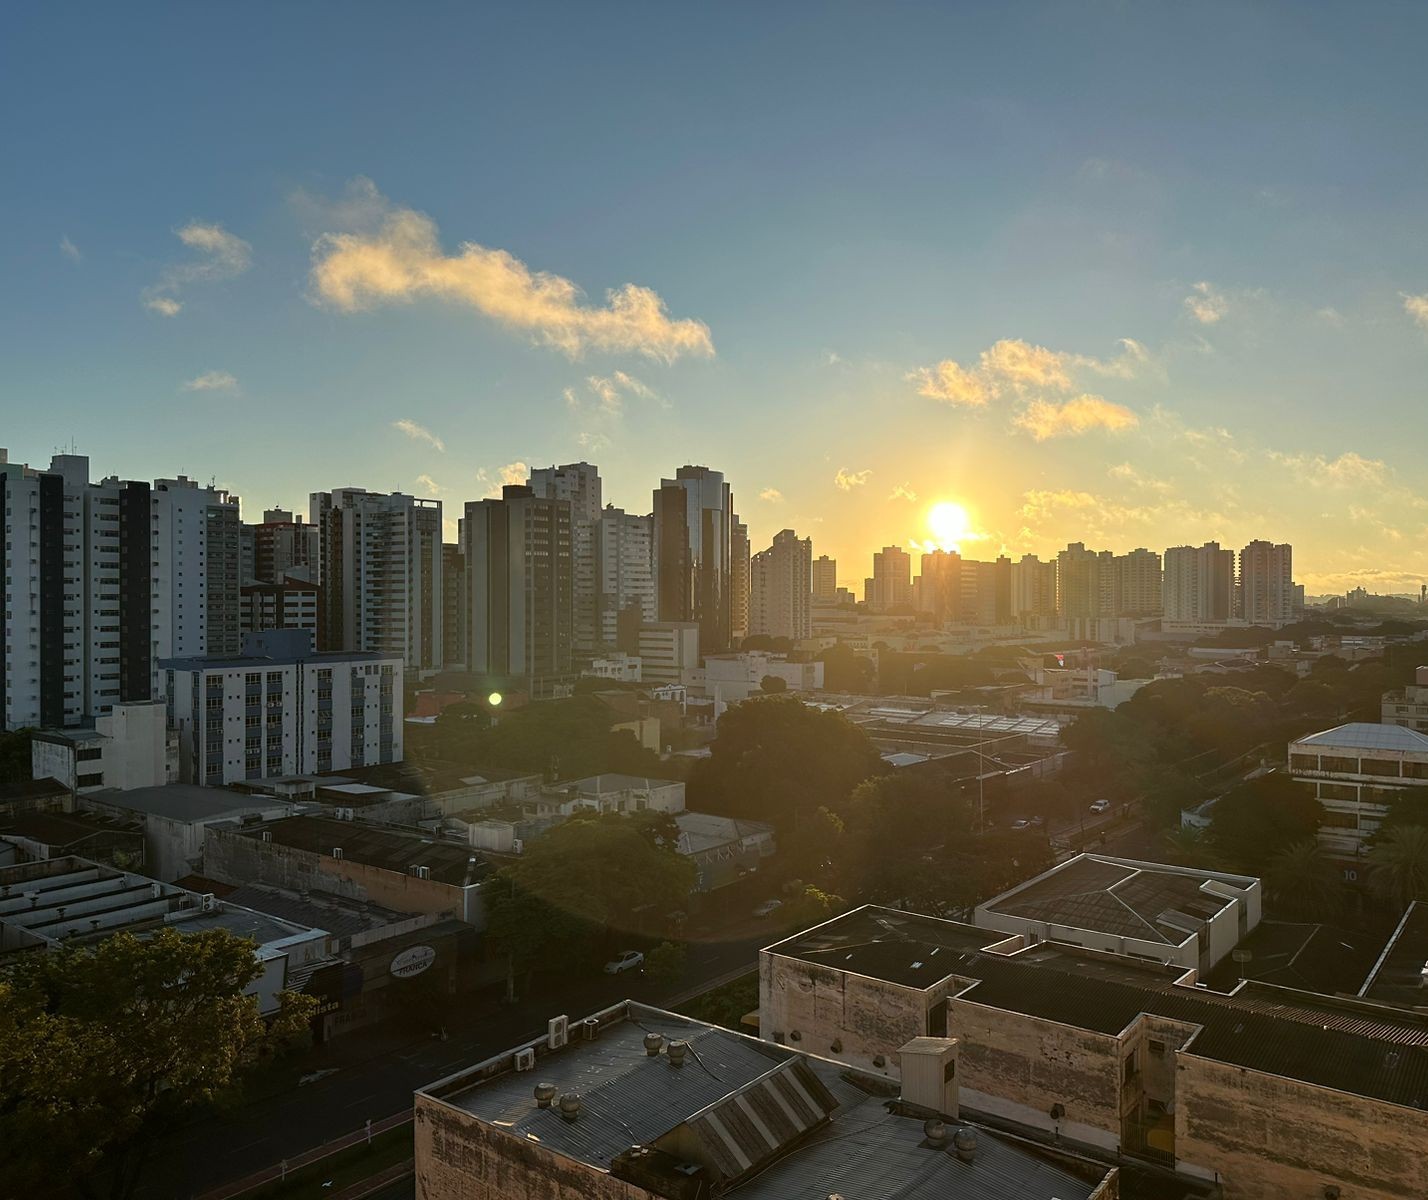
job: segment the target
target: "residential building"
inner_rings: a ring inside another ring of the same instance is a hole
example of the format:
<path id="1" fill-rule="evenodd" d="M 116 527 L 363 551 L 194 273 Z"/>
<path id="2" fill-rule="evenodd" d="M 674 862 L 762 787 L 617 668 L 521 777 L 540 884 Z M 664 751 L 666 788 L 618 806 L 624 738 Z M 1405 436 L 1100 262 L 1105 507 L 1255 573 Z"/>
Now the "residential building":
<path id="1" fill-rule="evenodd" d="M 935 623 L 941 625 L 959 619 L 962 606 L 962 559 L 957 551 L 937 549 L 921 555 L 919 575 L 913 584 L 913 604 L 918 611 L 932 614 Z"/>
<path id="2" fill-rule="evenodd" d="M 1415 682 L 1402 689 L 1385 693 L 1381 705 L 1381 719 L 1384 724 L 1406 727 L 1428 735 L 1428 667 L 1422 666 L 1415 669 Z"/>
<path id="3" fill-rule="evenodd" d="M 169 728 L 165 702 L 163 700 L 120 702 L 86 727 L 35 731 L 31 743 L 31 771 L 35 779 L 53 778 L 74 792 L 161 786 L 178 780 L 179 753 L 177 732 Z"/>
<path id="4" fill-rule="evenodd" d="M 837 567 L 836 560 L 826 555 L 820 555 L 812 562 L 811 575 L 812 594 L 815 600 L 836 603 L 838 588 L 836 575 Z"/>
<path id="5" fill-rule="evenodd" d="M 414 1111 L 416 1193 L 428 1200 L 531 1200 L 536 1197 L 590 1200 L 694 1200 L 727 1195 L 749 1200 L 834 1197 L 952 1197 L 965 1200 L 1111 1200 L 1119 1193 L 1117 1171 L 1065 1153 L 1052 1154 L 972 1125 L 959 1116 L 957 1045 L 946 1039 L 923 1039 L 901 1047 L 909 1078 L 896 1101 L 878 1078 L 811 1055 L 627 1000 L 579 1021 L 554 1016 L 546 1034 L 416 1091 Z"/>
<path id="6" fill-rule="evenodd" d="M 705 655 L 700 682 L 705 693 L 716 701 L 716 713 L 727 703 L 741 701 L 764 692 L 763 681 L 770 677 L 781 680 L 789 691 L 813 691 L 823 689 L 824 663 L 820 661 L 792 661 L 787 656 L 759 651 L 743 651 L 735 654 Z"/>
<path id="7" fill-rule="evenodd" d="M 604 814 L 630 814 L 646 811 L 673 814 L 685 811 L 685 785 L 684 781 L 653 778 L 612 772 L 573 780 L 563 780 L 543 787 L 537 795 L 527 799 L 522 806 L 529 814 L 539 816 L 568 816 L 578 811 L 592 811 Z"/>
<path id="8" fill-rule="evenodd" d="M 959 1101 L 964 1113 L 1120 1163 L 1149 1162 L 1176 1174 L 1157 1183 L 1156 1195 L 1215 1185 L 1227 1200 L 1273 1200 L 1342 1194 L 1384 1200 L 1428 1194 L 1428 1162 L 1416 1149 L 1428 1141 L 1422 1080 L 1428 1070 L 1428 1017 L 1420 1013 L 1247 981 L 1224 993 L 1201 987 L 1198 970 L 867 906 L 768 947 L 760 954 L 760 1032 L 771 1041 L 824 1048 L 853 1069 L 903 1079 L 922 1065 L 905 1052 L 915 1037 L 956 1039 Z M 1064 917 L 1081 921 L 1073 901 Z"/>
<path id="9" fill-rule="evenodd" d="M 1251 877 L 1082 853 L 976 907 L 974 923 L 982 928 L 1023 935 L 1028 943 L 1051 941 L 1192 968 L 1207 976 L 1261 921 L 1261 881 Z"/>
<path id="10" fill-rule="evenodd" d="M 322 618 L 323 612 L 321 587 L 307 576 L 308 568 L 298 568 L 303 574 L 288 574 L 273 582 L 247 582 L 240 588 L 240 630 L 243 635 L 277 629 L 297 629 L 308 631 L 317 646 L 323 644 Z"/>
<path id="11" fill-rule="evenodd" d="M 468 574 L 469 669 L 497 681 L 524 687 L 534 697 L 552 696 L 574 680 L 572 511 L 570 500 L 538 497 L 529 486 L 507 485 L 501 498 L 467 502 L 460 535 Z"/>
<path id="12" fill-rule="evenodd" d="M 675 822 L 679 832 L 676 850 L 694 861 L 697 871 L 695 892 L 710 893 L 738 882 L 755 872 L 777 853 L 776 828 L 770 823 L 682 810 L 676 815 Z"/>
<path id="13" fill-rule="evenodd" d="M 641 662 L 642 682 L 655 686 L 685 683 L 687 674 L 700 666 L 700 625 L 696 622 L 666 622 L 662 621 L 643 625 L 639 631 L 638 649 Z"/>
<path id="14" fill-rule="evenodd" d="M 1094 618 L 1114 615 L 1115 572 L 1112 568 L 1113 555 L 1108 552 L 1094 552 L 1079 543 L 1069 543 L 1067 548 L 1058 553 L 1056 579 L 1058 616 L 1063 620 L 1079 618 Z"/>
<path id="15" fill-rule="evenodd" d="M 1183 546 L 1167 548 L 1164 557 L 1163 594 L 1163 615 L 1167 622 L 1226 622 L 1235 615 L 1235 556 L 1232 550 L 1221 548 L 1217 542 L 1208 542 L 1199 547 Z"/>
<path id="16" fill-rule="evenodd" d="M 642 663 L 640 658 L 620 652 L 616 652 L 608 656 L 592 660 L 581 669 L 582 677 L 603 679 L 626 683 L 638 683 L 642 681 Z"/>
<path id="17" fill-rule="evenodd" d="M 310 495 L 310 521 L 319 528 L 320 558 L 319 580 L 323 587 L 324 610 L 321 649 L 401 657 L 408 672 L 428 672 L 440 669 L 445 642 L 442 625 L 444 604 L 441 502 L 398 493 L 383 494 L 352 487 Z"/>
<path id="18" fill-rule="evenodd" d="M 785 529 L 775 535 L 769 548 L 754 555 L 750 561 L 750 590 L 748 630 L 750 634 L 796 640 L 812 636 L 811 590 L 812 544 L 809 538 L 800 539 L 793 530 Z"/>
<path id="19" fill-rule="evenodd" d="M 469 618 L 468 587 L 469 583 L 465 557 L 461 545 L 453 543 L 444 543 L 442 547 L 443 563 L 442 577 L 443 581 L 443 667 L 447 670 L 465 670 L 468 660 Z"/>
<path id="20" fill-rule="evenodd" d="M 594 534 L 597 642 L 604 651 L 617 649 L 631 654 L 638 650 L 638 626 L 657 620 L 657 601 L 652 559 L 652 517 L 628 513 L 612 506 L 607 506 L 599 515 Z M 627 614 L 625 625 L 633 635 L 622 638 L 621 617 Z"/>
<path id="21" fill-rule="evenodd" d="M 731 631 L 730 644 L 736 648 L 751 631 L 751 597 L 752 585 L 751 548 L 747 526 L 734 515 L 731 527 L 730 589 Z"/>
<path id="22" fill-rule="evenodd" d="M 911 556 L 897 545 L 885 547 L 873 555 L 873 575 L 865 580 L 864 599 L 869 608 L 876 612 L 909 609 L 912 602 L 911 567 Z"/>
<path id="23" fill-rule="evenodd" d="M 1428 734 L 1403 726 L 1368 723 L 1350 723 L 1299 738 L 1288 745 L 1288 774 L 1309 786 L 1324 808 L 1324 818 L 1317 835 L 1322 846 L 1333 856 L 1354 863 L 1363 855 L 1392 803 L 1406 802 L 1428 813 Z"/>
<path id="24" fill-rule="evenodd" d="M 700 643 L 706 652 L 724 651 L 732 644 L 732 570 L 733 496 L 722 474 L 702 466 L 687 465 L 678 468 L 674 479 L 663 479 L 653 498 L 653 526 L 658 618 L 660 622 L 696 622 L 700 628 Z"/>
<path id="25" fill-rule="evenodd" d="M 1295 596 L 1292 569 L 1292 545 L 1256 540 L 1247 544 L 1240 553 L 1237 615 L 1252 625 L 1276 627 L 1293 621 Z"/>
<path id="26" fill-rule="evenodd" d="M 302 630 L 276 630 L 247 636 L 241 655 L 162 659 L 170 719 L 179 731 L 180 775 L 182 781 L 211 785 L 401 761 L 403 756 L 403 664 L 400 653 L 315 652 L 309 632 Z"/>
<path id="27" fill-rule="evenodd" d="M 241 527 L 243 558 L 242 583 L 280 581 L 291 572 L 304 573 L 316 584 L 319 578 L 321 555 L 320 531 L 316 525 L 296 519 L 292 511 L 283 509 L 264 510 L 262 523 L 244 523 Z"/>
<path id="28" fill-rule="evenodd" d="M 1023 624 L 1037 624 L 1054 618 L 1056 611 L 1056 593 L 1057 563 L 1041 561 L 1036 555 L 1026 554 L 1010 567 L 1011 618 Z"/>
<path id="29" fill-rule="evenodd" d="M 528 483 L 534 495 L 543 499 L 568 501 L 570 507 L 572 635 L 573 656 L 580 661 L 591 659 L 603 646 L 603 630 L 600 618 L 601 581 L 597 550 L 598 531 L 596 527 L 602 516 L 602 485 L 597 466 L 584 462 L 532 470 Z"/>
<path id="30" fill-rule="evenodd" d="M 1163 584 L 1161 555 L 1145 548 L 1138 548 L 1115 558 L 1119 592 L 1116 616 L 1159 616 L 1163 609 Z"/>

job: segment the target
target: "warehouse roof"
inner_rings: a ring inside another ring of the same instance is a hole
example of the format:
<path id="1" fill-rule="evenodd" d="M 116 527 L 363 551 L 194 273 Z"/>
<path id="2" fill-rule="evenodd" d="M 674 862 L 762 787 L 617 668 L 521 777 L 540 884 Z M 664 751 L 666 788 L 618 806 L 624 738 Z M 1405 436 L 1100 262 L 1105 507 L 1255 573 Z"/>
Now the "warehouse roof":
<path id="1" fill-rule="evenodd" d="M 1352 722 L 1297 739 L 1292 745 L 1334 749 L 1382 750 L 1415 753 L 1428 753 L 1428 735 L 1406 727 L 1363 722 Z"/>
<path id="2" fill-rule="evenodd" d="M 1428 903 L 1417 901 L 1410 905 L 1358 994 L 1366 999 L 1410 1008 L 1428 1008 Z"/>
<path id="3" fill-rule="evenodd" d="M 261 825 L 231 831 L 238 836 L 265 840 L 295 849 L 335 857 L 332 850 L 339 849 L 344 860 L 408 875 L 415 866 L 429 868 L 431 881 L 460 886 L 476 882 L 491 872 L 489 861 L 468 846 L 358 822 L 311 816 L 297 815 L 266 822 Z"/>

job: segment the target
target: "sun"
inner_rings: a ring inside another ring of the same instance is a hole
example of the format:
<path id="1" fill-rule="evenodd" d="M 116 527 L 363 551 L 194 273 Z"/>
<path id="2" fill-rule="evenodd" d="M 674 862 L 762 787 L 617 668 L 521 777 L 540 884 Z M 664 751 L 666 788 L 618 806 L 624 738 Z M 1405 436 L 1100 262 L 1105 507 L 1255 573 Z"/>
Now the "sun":
<path id="1" fill-rule="evenodd" d="M 935 541 L 945 548 L 957 547 L 970 534 L 970 525 L 967 512 L 960 504 L 944 501 L 935 504 L 928 512 L 927 521 Z"/>

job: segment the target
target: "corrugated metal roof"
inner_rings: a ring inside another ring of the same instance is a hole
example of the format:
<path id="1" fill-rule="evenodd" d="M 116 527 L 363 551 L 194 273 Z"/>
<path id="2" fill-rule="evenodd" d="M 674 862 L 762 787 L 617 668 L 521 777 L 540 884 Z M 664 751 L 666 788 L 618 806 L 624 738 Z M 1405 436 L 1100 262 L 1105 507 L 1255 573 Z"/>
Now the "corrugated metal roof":
<path id="1" fill-rule="evenodd" d="M 1306 736 L 1297 740 L 1294 745 L 1349 749 L 1369 749 L 1424 753 L 1428 753 L 1428 736 L 1407 727 L 1361 722 L 1353 722 Z"/>

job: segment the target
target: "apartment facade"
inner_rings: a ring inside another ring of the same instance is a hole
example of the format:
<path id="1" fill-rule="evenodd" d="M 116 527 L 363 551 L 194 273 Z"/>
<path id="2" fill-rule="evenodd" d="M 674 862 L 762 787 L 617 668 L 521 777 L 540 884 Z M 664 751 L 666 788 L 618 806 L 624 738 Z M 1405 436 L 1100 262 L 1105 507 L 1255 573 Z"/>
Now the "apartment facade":
<path id="1" fill-rule="evenodd" d="M 1237 614 L 1250 624 L 1276 627 L 1291 622 L 1294 618 L 1295 591 L 1292 568 L 1292 545 L 1275 543 L 1256 539 L 1247 544 L 1240 552 L 1237 597 Z"/>
<path id="2" fill-rule="evenodd" d="M 898 545 L 884 547 L 873 555 L 873 574 L 864 581 L 864 601 L 871 610 L 882 612 L 909 608 L 912 604 L 911 556 Z"/>
<path id="3" fill-rule="evenodd" d="M 465 670 L 468 658 L 469 616 L 468 582 L 465 558 L 461 545 L 454 543 L 444 543 L 442 548 L 443 562 L 443 643 L 442 662 L 445 670 Z"/>
<path id="4" fill-rule="evenodd" d="M 837 580 L 837 565 L 836 560 L 826 555 L 819 555 L 812 563 L 811 576 L 813 596 L 815 600 L 832 603 L 836 602 L 838 589 Z"/>
<path id="5" fill-rule="evenodd" d="M 811 603 L 812 544 L 809 538 L 800 539 L 793 530 L 785 529 L 775 535 L 769 548 L 753 556 L 750 561 L 749 634 L 796 640 L 812 636 Z"/>
<path id="6" fill-rule="evenodd" d="M 652 558 L 652 522 L 651 517 L 629 513 L 608 505 L 601 513 L 595 527 L 596 641 L 605 650 L 618 649 L 631 654 L 637 652 L 637 630 L 639 625 L 655 621 L 657 613 L 657 600 Z M 636 631 L 633 639 L 621 637 L 621 616 L 626 615 L 625 626 Z"/>
<path id="7" fill-rule="evenodd" d="M 528 482 L 535 497 L 566 501 L 570 505 L 572 574 L 571 578 L 573 655 L 578 662 L 589 661 L 600 648 L 601 632 L 599 616 L 600 587 L 596 544 L 599 533 L 596 526 L 602 515 L 602 484 L 597 467 L 584 462 L 532 470 Z"/>
<path id="8" fill-rule="evenodd" d="M 697 668 L 700 661 L 700 625 L 696 622 L 657 622 L 641 626 L 638 637 L 638 654 L 641 664 L 642 682 L 654 686 L 684 684 L 688 673 Z"/>
<path id="9" fill-rule="evenodd" d="M 1428 667 L 1419 666 L 1415 672 L 1415 682 L 1402 689 L 1386 693 L 1382 698 L 1381 719 L 1384 724 L 1400 726 L 1428 735 Z"/>
<path id="10" fill-rule="evenodd" d="M 1023 623 L 1039 624 L 1055 617 L 1056 610 L 1056 591 L 1057 563 L 1043 562 L 1036 555 L 1026 554 L 1010 566 L 1011 614 L 1013 619 Z"/>
<path id="11" fill-rule="evenodd" d="M 706 651 L 721 651 L 731 646 L 733 630 L 732 542 L 734 521 L 732 493 L 722 473 L 695 464 L 679 467 L 673 479 L 663 479 L 653 495 L 653 528 L 658 620 L 699 623 L 701 644 Z"/>
<path id="12" fill-rule="evenodd" d="M 1221 548 L 1217 542 L 1208 542 L 1199 547 L 1185 546 L 1167 548 L 1164 559 L 1163 610 L 1167 622 L 1227 622 L 1235 615 L 1235 556 L 1232 550 Z"/>
<path id="13" fill-rule="evenodd" d="M 751 632 L 752 575 L 751 548 L 747 526 L 734 514 L 731 525 L 730 581 L 730 645 L 737 647 Z"/>
<path id="14" fill-rule="evenodd" d="M 322 645 L 322 593 L 320 585 L 301 575 L 288 575 L 275 581 L 246 583 L 240 589 L 240 631 L 243 635 L 277 629 L 300 629 L 311 633 L 315 644 Z"/>

